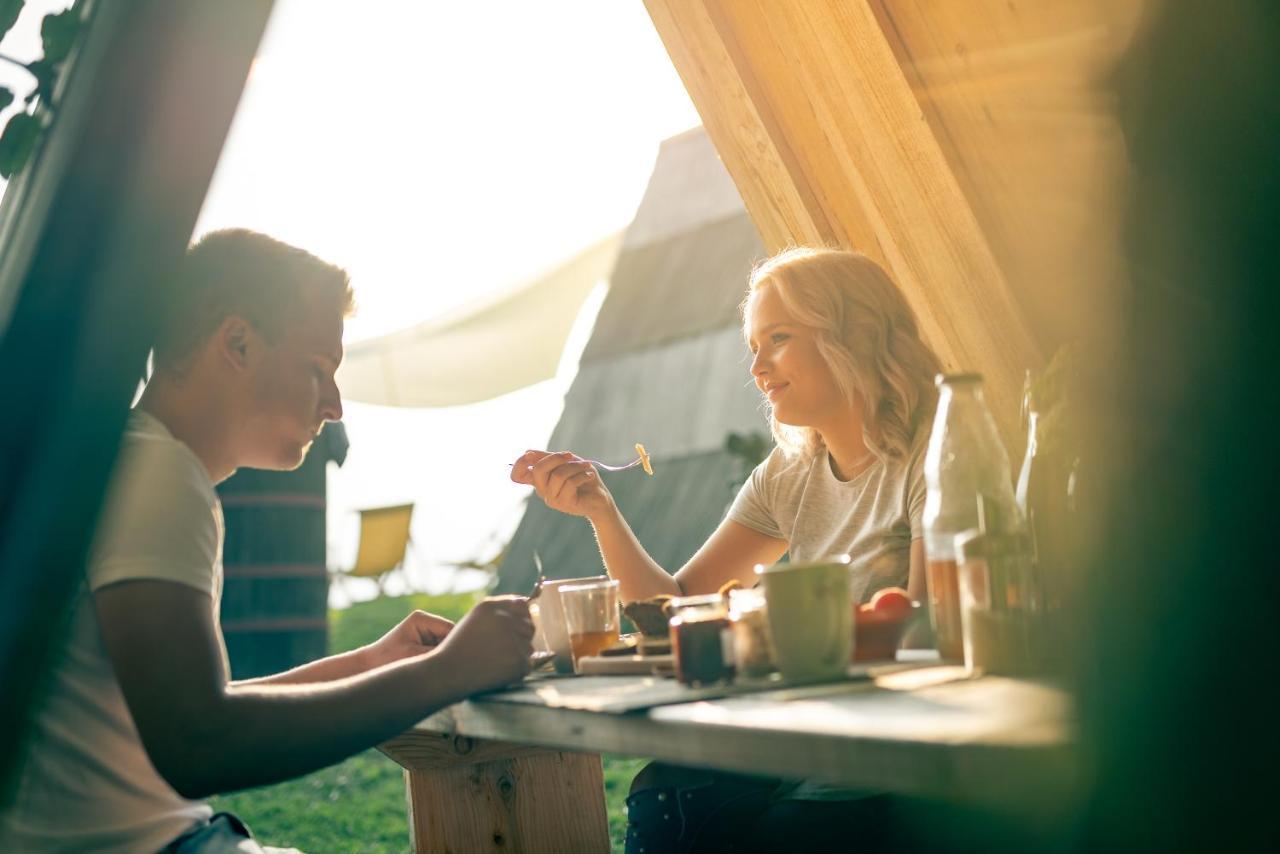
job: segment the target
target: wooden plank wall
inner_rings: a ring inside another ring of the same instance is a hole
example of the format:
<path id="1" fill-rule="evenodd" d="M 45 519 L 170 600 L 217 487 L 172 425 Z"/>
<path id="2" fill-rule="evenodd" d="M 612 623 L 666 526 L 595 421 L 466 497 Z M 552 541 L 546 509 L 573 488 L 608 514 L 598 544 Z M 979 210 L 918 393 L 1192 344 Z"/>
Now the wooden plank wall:
<path id="1" fill-rule="evenodd" d="M 926 335 L 949 367 L 981 370 L 988 378 L 988 398 L 1011 448 L 1020 446 L 1015 437 L 1024 369 L 1037 368 L 1064 340 L 1106 331 L 1122 289 L 1118 260 L 1117 202 L 1123 176 L 1123 152 L 1101 81 L 1134 27 L 1140 0 L 804 0 L 645 0 L 650 15 L 770 251 L 799 243 L 857 248 L 883 263 L 919 312 Z"/>

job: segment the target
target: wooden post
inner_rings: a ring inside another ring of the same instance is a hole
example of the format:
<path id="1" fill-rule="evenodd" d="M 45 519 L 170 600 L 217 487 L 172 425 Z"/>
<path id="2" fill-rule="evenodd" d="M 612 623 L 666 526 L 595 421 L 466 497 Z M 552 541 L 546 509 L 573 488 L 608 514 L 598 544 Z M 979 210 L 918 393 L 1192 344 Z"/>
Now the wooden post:
<path id="1" fill-rule="evenodd" d="M 610 844 L 604 801 L 602 764 L 599 755 L 557 751 L 481 740 L 444 733 L 409 731 L 379 748 L 406 770 L 411 832 L 415 852 L 609 852 Z"/>

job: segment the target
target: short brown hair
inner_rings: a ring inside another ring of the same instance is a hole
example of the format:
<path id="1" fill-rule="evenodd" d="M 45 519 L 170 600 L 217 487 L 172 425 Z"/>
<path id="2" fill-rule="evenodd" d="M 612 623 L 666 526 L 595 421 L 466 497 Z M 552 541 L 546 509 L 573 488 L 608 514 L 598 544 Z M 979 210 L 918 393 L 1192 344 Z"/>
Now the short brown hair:
<path id="1" fill-rule="evenodd" d="M 279 339 L 290 316 L 296 314 L 300 307 L 317 300 L 324 304 L 336 304 L 345 318 L 355 309 L 348 272 L 303 250 L 263 234 L 245 229 L 228 229 L 209 233 L 189 248 L 174 282 L 176 292 L 171 295 L 170 309 L 155 344 L 156 368 L 178 369 L 229 314 L 241 315 L 271 342 Z"/>

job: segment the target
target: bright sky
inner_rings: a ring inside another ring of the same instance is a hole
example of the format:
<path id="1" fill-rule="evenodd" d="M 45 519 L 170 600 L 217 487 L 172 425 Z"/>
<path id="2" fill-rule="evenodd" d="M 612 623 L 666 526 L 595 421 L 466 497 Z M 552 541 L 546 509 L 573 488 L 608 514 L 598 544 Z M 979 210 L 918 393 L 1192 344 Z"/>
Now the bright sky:
<path id="1" fill-rule="evenodd" d="M 279 0 L 197 227 L 197 234 L 232 225 L 262 230 L 348 268 L 361 310 L 347 325 L 347 343 L 408 326 L 545 269 L 630 221 L 649 177 L 659 142 L 699 122 L 640 1 L 577 0 L 440 3 Z M 355 555 L 355 508 L 415 500 L 413 575 L 416 586 L 439 590 L 450 582 L 430 565 L 437 561 L 491 556 L 515 527 L 526 492 L 507 482 L 507 463 L 526 448 L 543 446 L 558 416 L 597 298 L 585 311 L 558 378 L 483 404 L 448 409 L 408 410 L 349 404 L 345 420 L 353 444 L 346 466 L 330 470 L 330 564 L 349 565 Z M 356 599 L 373 593 L 351 586 Z"/>

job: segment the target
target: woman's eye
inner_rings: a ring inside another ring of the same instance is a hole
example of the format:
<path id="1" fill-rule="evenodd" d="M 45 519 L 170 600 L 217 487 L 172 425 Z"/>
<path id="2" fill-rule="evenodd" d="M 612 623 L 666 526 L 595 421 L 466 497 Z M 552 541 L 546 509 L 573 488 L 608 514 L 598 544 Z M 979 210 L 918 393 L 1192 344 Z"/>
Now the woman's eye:
<path id="1" fill-rule="evenodd" d="M 790 336 L 785 333 L 774 333 L 771 337 L 771 341 L 776 344 L 781 343 L 788 339 Z"/>

